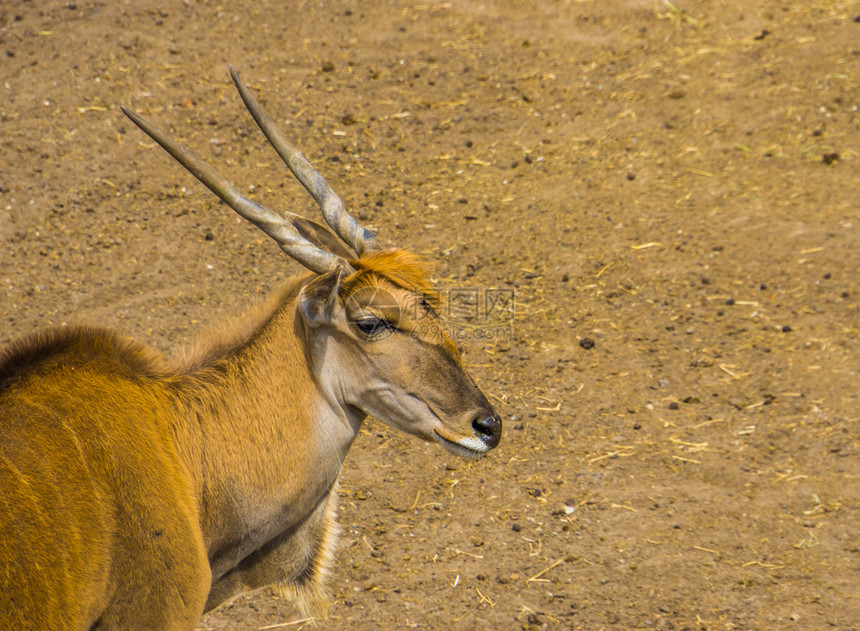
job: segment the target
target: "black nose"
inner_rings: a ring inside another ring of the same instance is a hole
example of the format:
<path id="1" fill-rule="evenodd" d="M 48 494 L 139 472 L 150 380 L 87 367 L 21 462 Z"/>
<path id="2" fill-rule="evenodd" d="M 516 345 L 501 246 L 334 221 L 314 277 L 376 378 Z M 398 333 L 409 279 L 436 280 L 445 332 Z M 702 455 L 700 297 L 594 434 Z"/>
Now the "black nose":
<path id="1" fill-rule="evenodd" d="M 473 429 L 476 434 L 488 447 L 493 448 L 497 446 L 501 438 L 502 426 L 502 421 L 499 415 L 476 420 L 472 422 Z"/>

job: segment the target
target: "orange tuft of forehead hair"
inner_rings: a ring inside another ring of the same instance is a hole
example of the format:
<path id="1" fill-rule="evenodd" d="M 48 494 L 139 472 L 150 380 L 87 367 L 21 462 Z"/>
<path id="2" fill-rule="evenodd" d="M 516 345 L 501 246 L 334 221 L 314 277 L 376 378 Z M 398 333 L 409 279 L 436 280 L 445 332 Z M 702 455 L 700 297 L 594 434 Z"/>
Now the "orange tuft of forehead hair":
<path id="1" fill-rule="evenodd" d="M 397 248 L 372 252 L 349 262 L 356 271 L 341 281 L 341 293 L 345 298 L 360 288 L 378 286 L 382 280 L 386 280 L 401 288 L 421 296 L 425 305 L 433 311 L 439 310 L 440 296 L 430 285 L 428 279 L 429 267 L 425 260 L 410 252 Z"/>

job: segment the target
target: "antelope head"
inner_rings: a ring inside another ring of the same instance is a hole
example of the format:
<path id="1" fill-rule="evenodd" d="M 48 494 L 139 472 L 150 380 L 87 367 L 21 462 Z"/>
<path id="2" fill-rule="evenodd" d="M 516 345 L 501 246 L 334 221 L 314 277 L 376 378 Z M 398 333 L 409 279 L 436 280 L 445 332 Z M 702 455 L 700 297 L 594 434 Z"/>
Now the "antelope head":
<path id="1" fill-rule="evenodd" d="M 381 250 L 373 234 L 355 221 L 323 177 L 284 136 L 231 67 L 231 76 L 246 106 L 279 156 L 319 205 L 330 229 L 292 213 L 281 215 L 241 195 L 233 185 L 193 153 L 127 108 L 121 108 L 127 116 L 234 210 L 260 228 L 278 243 L 284 252 L 316 274 L 303 287 L 298 298 L 298 310 L 306 338 L 308 356 L 317 386 L 331 408 L 348 420 L 355 430 L 368 414 L 396 428 L 428 440 L 434 440 L 455 454 L 478 459 L 499 443 L 503 424 L 465 369 L 438 311 L 438 297 L 427 284 L 425 265 L 415 256 L 400 249 Z"/>

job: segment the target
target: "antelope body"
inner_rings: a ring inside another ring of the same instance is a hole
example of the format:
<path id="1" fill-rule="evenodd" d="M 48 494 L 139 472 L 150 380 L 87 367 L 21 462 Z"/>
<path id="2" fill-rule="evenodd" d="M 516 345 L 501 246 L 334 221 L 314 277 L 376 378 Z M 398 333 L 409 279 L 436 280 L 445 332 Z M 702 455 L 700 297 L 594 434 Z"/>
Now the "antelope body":
<path id="1" fill-rule="evenodd" d="M 466 457 L 479 458 L 499 443 L 502 422 L 462 367 L 456 348 L 442 330 L 423 265 L 411 253 L 379 249 L 373 236 L 350 217 L 325 181 L 284 138 L 231 68 L 239 93 L 275 148 L 321 206 L 328 223 L 357 256 L 353 256 L 326 228 L 295 215 L 282 216 L 246 198 L 193 154 L 127 109 L 128 115 L 221 198 L 276 239 L 284 250 L 310 270 L 185 360 L 174 362 L 110 331 L 90 327 L 65 328 L 34 334 L 0 351 L 0 629 L 193 629 L 201 614 L 240 593 L 276 583 L 293 595 L 308 614 L 324 609 L 326 575 L 336 542 L 336 487 L 342 461 L 367 414 Z"/>

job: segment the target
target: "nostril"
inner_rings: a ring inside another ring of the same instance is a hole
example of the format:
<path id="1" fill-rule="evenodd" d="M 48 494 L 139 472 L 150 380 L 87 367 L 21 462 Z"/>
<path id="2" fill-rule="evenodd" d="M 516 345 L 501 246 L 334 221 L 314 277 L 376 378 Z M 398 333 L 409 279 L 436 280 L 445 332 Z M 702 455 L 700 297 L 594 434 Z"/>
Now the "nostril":
<path id="1" fill-rule="evenodd" d="M 499 443 L 502 429 L 502 422 L 500 416 L 495 415 L 488 417 L 474 420 L 472 424 L 473 429 L 485 444 L 491 448 L 495 447 Z"/>

